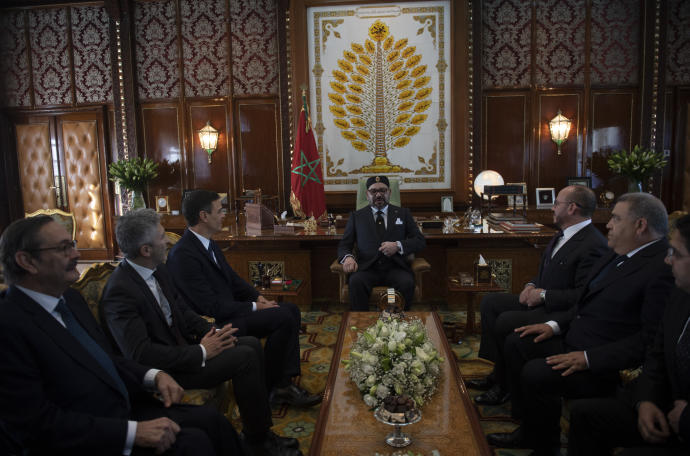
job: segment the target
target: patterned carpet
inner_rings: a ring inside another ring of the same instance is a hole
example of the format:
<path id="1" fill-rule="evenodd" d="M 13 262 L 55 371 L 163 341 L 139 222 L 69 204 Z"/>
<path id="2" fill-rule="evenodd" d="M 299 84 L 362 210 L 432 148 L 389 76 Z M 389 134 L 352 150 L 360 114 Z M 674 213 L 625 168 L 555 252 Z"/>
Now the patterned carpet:
<path id="1" fill-rule="evenodd" d="M 346 309 L 340 306 L 322 305 L 320 311 L 302 312 L 303 327 L 307 330 L 300 337 L 302 368 L 302 375 L 298 379 L 299 385 L 312 392 L 324 391 L 334 347 L 336 343 L 342 314 Z M 319 405 L 308 409 L 281 406 L 273 409 L 273 430 L 280 435 L 295 437 L 300 441 L 300 448 L 304 454 L 308 454 L 319 411 Z M 481 377 L 489 373 L 492 367 L 490 362 L 477 358 L 479 343 L 479 335 L 471 335 L 460 341 L 451 341 L 451 347 L 455 355 L 461 375 L 466 379 Z M 486 433 L 511 431 L 517 426 L 510 419 L 509 403 L 508 406 L 478 407 L 482 429 Z M 448 308 L 443 304 L 433 306 L 414 306 L 413 310 L 428 310 L 432 307 L 438 310 L 441 319 L 445 322 L 460 323 L 465 321 L 465 312 Z M 494 449 L 495 456 L 521 456 L 529 454 L 530 450 Z M 240 426 L 236 407 L 229 416 L 238 430 Z M 473 397 L 482 392 L 470 389 L 470 395 Z"/>

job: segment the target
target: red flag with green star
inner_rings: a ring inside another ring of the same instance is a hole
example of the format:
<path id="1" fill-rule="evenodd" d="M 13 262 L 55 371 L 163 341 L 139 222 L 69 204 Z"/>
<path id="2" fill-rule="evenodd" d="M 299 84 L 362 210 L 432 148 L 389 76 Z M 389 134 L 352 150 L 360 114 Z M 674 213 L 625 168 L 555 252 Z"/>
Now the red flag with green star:
<path id="1" fill-rule="evenodd" d="M 290 202 L 295 216 L 307 218 L 313 216 L 317 219 L 326 215 L 325 195 L 320 158 L 316 144 L 306 102 L 306 94 L 303 90 L 303 106 L 299 117 L 299 121 L 293 153 L 291 172 L 291 191 Z"/>

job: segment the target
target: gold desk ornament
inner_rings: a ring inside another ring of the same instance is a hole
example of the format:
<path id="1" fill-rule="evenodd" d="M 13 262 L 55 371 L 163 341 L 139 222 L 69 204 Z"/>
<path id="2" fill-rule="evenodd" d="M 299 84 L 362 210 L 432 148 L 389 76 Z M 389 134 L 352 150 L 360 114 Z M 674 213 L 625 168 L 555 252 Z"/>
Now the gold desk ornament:
<path id="1" fill-rule="evenodd" d="M 316 234 L 317 230 L 317 223 L 316 219 L 312 216 L 304 222 L 304 228 L 305 234 Z"/>

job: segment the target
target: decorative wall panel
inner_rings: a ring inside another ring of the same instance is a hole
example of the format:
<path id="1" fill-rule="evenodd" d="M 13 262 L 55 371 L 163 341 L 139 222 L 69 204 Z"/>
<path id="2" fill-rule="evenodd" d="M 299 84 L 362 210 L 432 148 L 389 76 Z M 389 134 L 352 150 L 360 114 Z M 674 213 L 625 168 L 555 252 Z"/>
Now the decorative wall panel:
<path id="1" fill-rule="evenodd" d="M 278 94 L 278 60 L 276 6 L 274 0 L 232 0 L 230 4 L 231 30 L 232 36 L 232 63 L 233 95 L 243 95 Z"/>
<path id="2" fill-rule="evenodd" d="M 54 188 L 52 159 L 49 123 L 22 124 L 15 125 L 16 134 L 17 152 L 20 173 L 21 191 L 23 202 L 24 212 L 33 212 L 40 209 L 51 209 L 56 207 L 56 197 Z"/>
<path id="3" fill-rule="evenodd" d="M 596 85 L 630 85 L 638 83 L 639 64 L 640 10 L 640 5 L 639 1 L 621 0 L 594 0 L 592 5 L 591 40 L 591 84 Z"/>
<path id="4" fill-rule="evenodd" d="M 112 101 L 112 83 L 110 63 L 109 35 L 108 16 L 105 7 L 91 6 L 85 7 L 73 7 L 71 13 L 73 53 L 74 59 L 75 84 L 77 103 L 101 103 Z"/>
<path id="5" fill-rule="evenodd" d="M 281 187 L 283 166 L 282 161 L 282 154 L 276 153 L 279 149 L 278 144 L 279 132 L 277 123 L 279 107 L 276 100 L 263 100 L 256 102 L 238 100 L 236 107 L 237 127 L 239 134 L 239 146 L 238 180 L 239 182 L 239 190 L 261 188 L 264 195 L 277 195 L 282 194 Z"/>
<path id="6" fill-rule="evenodd" d="M 0 94 L 0 103 L 9 106 L 30 106 L 29 67 L 27 53 L 27 45 L 25 35 L 25 11 L 12 11 L 0 14 L 0 74 L 2 90 Z"/>
<path id="7" fill-rule="evenodd" d="M 585 27 L 585 15 L 586 9 L 585 0 L 536 0 L 536 85 L 544 86 L 584 85 Z"/>
<path id="8" fill-rule="evenodd" d="M 530 82 L 530 76 L 531 8 L 530 2 L 519 0 L 489 0 L 484 2 L 482 10 L 483 68 L 483 83 L 486 88 L 509 87 L 528 87 Z"/>
<path id="9" fill-rule="evenodd" d="M 105 248 L 105 231 L 102 198 L 97 121 L 62 121 L 62 131 L 65 162 L 65 172 L 68 191 L 69 208 L 75 217 L 77 232 L 75 237 L 81 249 Z"/>
<path id="10" fill-rule="evenodd" d="M 141 99 L 166 99 L 179 97 L 180 88 L 179 69 L 178 65 L 179 55 L 177 41 L 176 13 L 174 0 L 166 0 L 154 2 L 135 2 L 135 15 L 136 69 L 137 74 L 139 95 Z"/>
<path id="11" fill-rule="evenodd" d="M 525 93 L 495 94 L 486 94 L 484 98 L 484 107 L 482 127 L 483 137 L 482 143 L 483 147 L 480 170 L 489 169 L 494 170 L 503 176 L 505 182 L 528 182 L 527 166 L 529 158 L 529 128 L 528 105 L 529 93 Z M 496 127 L 500 131 L 493 131 Z"/>
<path id="12" fill-rule="evenodd" d="M 68 50 L 68 37 L 67 10 L 63 8 L 46 8 L 29 10 L 32 67 L 33 73 L 35 105 L 58 105 L 71 103 L 70 62 Z"/>
<path id="13" fill-rule="evenodd" d="M 183 0 L 181 4 L 183 54 L 184 61 L 185 95 L 189 97 L 200 96 L 222 96 L 229 95 L 229 75 L 230 67 L 228 61 L 229 55 L 228 51 L 229 41 L 227 29 L 228 14 L 226 6 L 227 2 L 223 0 Z"/>
<path id="14" fill-rule="evenodd" d="M 579 154 L 580 145 L 578 143 L 581 128 L 579 123 L 582 103 L 580 93 L 554 93 L 550 92 L 538 94 L 538 122 L 535 127 L 538 131 L 538 147 L 536 161 L 537 165 L 536 172 L 536 187 L 553 187 L 559 189 L 566 185 L 568 176 L 581 176 L 581 164 Z M 548 123 L 557 113 L 560 108 L 562 114 L 573 121 L 568 140 L 561 147 L 562 154 L 558 156 L 556 144 L 552 140 L 549 130 Z"/>
<path id="15" fill-rule="evenodd" d="M 670 85 L 686 85 L 690 84 L 690 2 L 682 0 L 666 0 L 666 6 L 667 28 L 666 27 L 667 53 L 667 61 L 666 82 Z"/>
<path id="16" fill-rule="evenodd" d="M 180 141 L 178 107 L 174 105 L 159 105 L 142 106 L 142 119 L 144 139 L 144 153 L 147 158 L 159 163 L 159 176 L 149 184 L 148 189 L 149 202 L 153 207 L 154 197 L 158 195 L 168 196 L 170 209 L 180 210 L 181 201 L 182 179 L 181 175 L 182 149 Z"/>

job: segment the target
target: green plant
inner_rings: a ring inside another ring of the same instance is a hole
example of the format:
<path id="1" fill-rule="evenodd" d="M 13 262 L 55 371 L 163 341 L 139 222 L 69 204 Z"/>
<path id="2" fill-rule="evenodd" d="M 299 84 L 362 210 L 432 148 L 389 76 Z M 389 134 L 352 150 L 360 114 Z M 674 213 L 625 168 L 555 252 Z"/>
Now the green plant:
<path id="1" fill-rule="evenodd" d="M 143 191 L 147 183 L 158 176 L 158 164 L 147 158 L 141 158 L 137 157 L 129 160 L 119 160 L 110 164 L 108 170 L 110 180 L 118 183 L 128 190 L 134 190 Z"/>
<path id="2" fill-rule="evenodd" d="M 632 151 L 620 150 L 613 153 L 609 156 L 607 162 L 610 169 L 615 173 L 626 177 L 634 181 L 643 182 L 657 170 L 663 168 L 667 162 L 661 153 L 656 152 L 650 149 L 643 149 L 637 144 Z"/>

